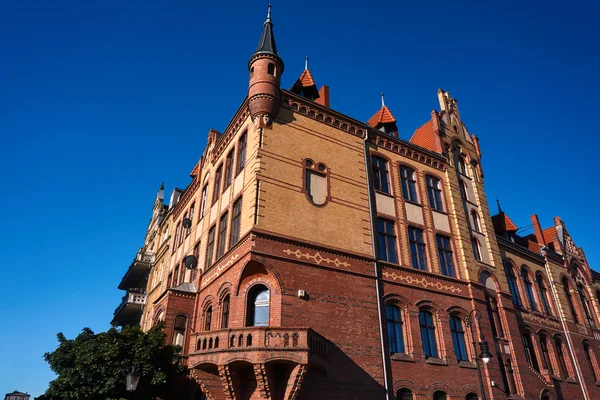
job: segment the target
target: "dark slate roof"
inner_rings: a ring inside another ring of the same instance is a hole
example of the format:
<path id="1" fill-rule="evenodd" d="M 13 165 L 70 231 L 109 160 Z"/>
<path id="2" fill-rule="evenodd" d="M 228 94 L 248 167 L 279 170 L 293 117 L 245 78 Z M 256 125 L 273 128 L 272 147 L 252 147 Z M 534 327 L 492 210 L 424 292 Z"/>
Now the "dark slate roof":
<path id="1" fill-rule="evenodd" d="M 271 18 L 271 5 L 269 5 L 267 18 L 264 24 L 264 28 L 259 42 L 256 50 L 255 54 L 261 53 L 262 54 L 266 53 L 271 54 L 278 55 L 274 36 L 273 31 L 273 24 Z"/>

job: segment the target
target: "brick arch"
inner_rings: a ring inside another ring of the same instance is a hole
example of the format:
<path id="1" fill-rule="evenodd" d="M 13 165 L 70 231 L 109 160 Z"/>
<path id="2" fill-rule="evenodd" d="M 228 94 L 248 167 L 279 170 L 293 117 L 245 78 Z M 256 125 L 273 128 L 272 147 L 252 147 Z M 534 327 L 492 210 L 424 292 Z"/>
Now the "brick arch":
<path id="1" fill-rule="evenodd" d="M 384 294 L 383 299 L 385 304 L 390 303 L 398 305 L 401 308 L 406 308 L 408 309 L 410 305 L 412 305 L 407 299 L 400 295 L 392 293 L 389 293 L 385 295 Z"/>
<path id="2" fill-rule="evenodd" d="M 462 398 L 466 398 L 466 395 L 470 393 L 475 393 L 479 398 L 481 395 L 480 388 L 477 386 L 469 384 L 462 386 L 461 392 L 464 394 L 462 394 Z"/>
<path id="3" fill-rule="evenodd" d="M 396 381 L 393 383 L 394 397 L 398 391 L 403 388 L 405 388 L 410 389 L 414 396 L 415 395 L 420 391 L 420 388 L 413 382 L 409 380 L 401 379 Z"/>
<path id="4" fill-rule="evenodd" d="M 222 301 L 227 294 L 232 294 L 230 293 L 234 292 L 233 287 L 234 287 L 232 283 L 228 281 L 226 281 L 220 286 L 217 292 L 217 297 L 220 303 Z"/>
<path id="5" fill-rule="evenodd" d="M 435 382 L 426 388 L 426 389 L 429 393 L 431 399 L 435 391 L 442 391 L 447 392 L 445 393 L 449 395 L 453 392 L 451 389 L 447 384 L 439 382 Z"/>
<path id="6" fill-rule="evenodd" d="M 470 312 L 460 306 L 451 306 L 447 308 L 446 311 L 448 314 L 449 315 L 455 315 L 463 317 L 467 316 L 469 313 Z"/>
<path id="7" fill-rule="evenodd" d="M 441 307 L 432 301 L 430 300 L 421 300 L 414 304 L 419 311 L 422 309 L 428 310 L 436 313 L 437 314 L 443 313 L 444 311 Z"/>
<path id="8" fill-rule="evenodd" d="M 495 295 L 501 292 L 501 286 L 496 275 L 490 268 L 482 266 L 477 272 L 477 275 L 479 278 L 478 282 L 481 284 L 487 289 L 484 282 L 482 282 L 482 276 L 484 272 L 488 274 L 494 283 L 496 287 L 496 292 L 492 294 Z"/>
<path id="9" fill-rule="evenodd" d="M 203 315 L 207 308 L 213 304 L 214 298 L 212 295 L 207 295 L 202 302 L 201 305 L 200 310 L 201 308 Z"/>
<path id="10" fill-rule="evenodd" d="M 243 294 L 245 298 L 248 288 L 248 284 L 255 281 L 269 282 L 268 286 L 270 291 L 280 294 L 284 285 L 279 274 L 275 272 L 273 267 L 269 264 L 262 262 L 264 260 L 249 259 L 239 273 L 237 285 L 235 290 L 235 294 L 238 295 L 242 294 L 242 287 L 245 287 Z M 272 289 L 278 289 L 275 291 Z"/>
<path id="11" fill-rule="evenodd" d="M 152 319 L 153 323 L 153 325 L 156 325 L 159 321 L 158 322 L 158 317 L 162 312 L 163 317 L 162 321 L 164 321 L 165 314 L 164 310 L 164 306 L 160 305 L 155 311 Z"/>

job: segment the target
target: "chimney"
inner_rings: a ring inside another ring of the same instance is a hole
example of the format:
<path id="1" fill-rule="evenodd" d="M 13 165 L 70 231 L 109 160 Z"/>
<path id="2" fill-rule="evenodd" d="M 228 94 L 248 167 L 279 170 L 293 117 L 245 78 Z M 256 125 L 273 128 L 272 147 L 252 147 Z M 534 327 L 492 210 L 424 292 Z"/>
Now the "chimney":
<path id="1" fill-rule="evenodd" d="M 536 239 L 539 244 L 546 245 L 543 235 L 541 225 L 538 218 L 537 214 L 534 214 L 530 216 L 533 226 Z"/>
<path id="2" fill-rule="evenodd" d="M 319 96 L 315 101 L 317 103 L 325 106 L 326 107 L 330 107 L 330 102 L 329 87 L 325 85 L 323 85 L 319 90 L 318 92 Z"/>

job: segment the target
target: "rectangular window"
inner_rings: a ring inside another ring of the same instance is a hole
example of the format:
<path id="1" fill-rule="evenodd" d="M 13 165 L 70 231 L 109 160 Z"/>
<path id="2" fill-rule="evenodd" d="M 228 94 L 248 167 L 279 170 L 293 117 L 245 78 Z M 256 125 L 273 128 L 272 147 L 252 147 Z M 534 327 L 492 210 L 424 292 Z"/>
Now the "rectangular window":
<path id="1" fill-rule="evenodd" d="M 247 136 L 247 132 L 246 131 L 241 137 L 239 142 L 238 145 L 237 168 L 236 174 L 242 171 L 245 165 L 246 159 Z"/>
<path id="2" fill-rule="evenodd" d="M 425 358 L 436 357 L 438 356 L 437 352 L 437 348 L 435 334 L 435 327 L 433 321 L 433 317 L 431 313 L 426 311 L 421 311 L 419 314 L 419 321 L 421 336 Z"/>
<path id="3" fill-rule="evenodd" d="M 200 247 L 200 242 L 198 242 L 194 247 L 193 254 L 197 261 L 199 259 Z M 196 280 L 198 268 L 197 266 L 194 270 L 193 268 L 192 278 L 192 282 Z"/>
<path id="4" fill-rule="evenodd" d="M 225 179 L 224 186 L 223 190 L 225 190 L 231 183 L 233 175 L 233 158 L 234 152 L 232 149 L 227 156 L 226 158 L 225 165 Z"/>
<path id="5" fill-rule="evenodd" d="M 453 264 L 453 254 L 449 237 L 437 234 L 436 239 L 441 270 L 442 274 L 448 276 L 455 277 L 455 274 Z"/>
<path id="6" fill-rule="evenodd" d="M 408 232 L 410 245 L 411 259 L 413 268 L 423 270 L 427 270 L 426 246 L 423 237 L 423 230 L 413 227 L 409 227 Z"/>
<path id="7" fill-rule="evenodd" d="M 185 278 L 186 268 L 184 263 L 183 262 L 181 266 L 180 275 L 179 284 L 183 284 L 185 282 Z"/>
<path id="8" fill-rule="evenodd" d="M 441 183 L 439 179 L 431 176 L 427 176 L 426 179 L 428 194 L 429 202 L 432 209 L 440 211 L 444 211 L 443 203 L 442 200 L 442 196 Z"/>
<path id="9" fill-rule="evenodd" d="M 173 280 L 172 284 L 174 288 L 175 287 L 179 285 L 178 278 L 179 280 L 179 266 L 176 266 L 173 273 Z"/>
<path id="10" fill-rule="evenodd" d="M 188 213 L 186 212 L 183 217 L 182 220 L 182 233 L 180 237 L 180 241 L 178 245 L 180 245 L 184 242 L 184 238 L 188 236 L 191 230 L 192 229 L 186 228 L 183 225 L 183 220 L 187 218 L 188 218 Z"/>
<path id="11" fill-rule="evenodd" d="M 231 235 L 230 246 L 236 244 L 239 239 L 240 230 L 241 214 L 241 197 L 233 204 L 232 215 L 232 220 Z"/>
<path id="12" fill-rule="evenodd" d="M 175 235 L 173 243 L 173 246 L 172 253 L 173 251 L 174 253 L 178 246 L 179 238 L 181 234 L 181 223 L 178 223 L 176 227 Z"/>
<path id="13" fill-rule="evenodd" d="M 215 231 L 215 226 L 214 226 L 210 228 L 208 235 L 208 241 L 206 259 L 206 268 L 210 267 L 212 264 L 213 255 L 214 251 Z"/>
<path id="14" fill-rule="evenodd" d="M 189 218 L 192 224 L 193 222 L 195 210 L 195 202 L 191 205 L 189 213 Z"/>
<path id="15" fill-rule="evenodd" d="M 378 230 L 379 252 L 379 256 L 381 260 L 386 261 L 393 263 L 398 263 L 396 248 L 396 236 L 394 228 L 394 222 L 390 220 L 382 218 L 378 218 Z"/>
<path id="16" fill-rule="evenodd" d="M 201 197 L 200 214 L 198 222 L 201 220 L 206 210 L 206 204 L 207 196 L 208 184 L 206 184 L 203 188 L 202 190 Z"/>
<path id="17" fill-rule="evenodd" d="M 567 368 L 563 350 L 563 347 L 561 339 L 557 338 L 556 337 L 555 342 L 557 353 L 557 357 L 558 359 L 562 377 L 565 378 L 569 377 L 568 370 Z"/>
<path id="18" fill-rule="evenodd" d="M 390 194 L 389 184 L 389 180 L 387 166 L 387 161 L 380 157 L 376 156 L 371 156 L 373 175 L 373 180 L 374 188 L 379 191 Z"/>
<path id="19" fill-rule="evenodd" d="M 386 306 L 386 315 L 388 334 L 388 341 L 390 352 L 391 354 L 400 353 L 405 353 L 405 350 L 403 336 L 403 323 L 400 310 L 396 305 L 390 304 Z"/>
<path id="20" fill-rule="evenodd" d="M 228 213 L 227 211 L 220 219 L 219 228 L 219 236 L 218 241 L 217 258 L 220 258 L 224 253 L 226 249 L 227 235 Z"/>
<path id="21" fill-rule="evenodd" d="M 215 175 L 215 179 L 213 197 L 213 204 L 217 202 L 218 198 L 219 198 L 221 185 L 222 177 L 222 165 L 220 165 L 217 169 Z"/>
<path id="22" fill-rule="evenodd" d="M 417 203 L 418 201 L 416 186 L 415 170 L 407 167 L 401 166 L 400 168 L 402 188 L 403 196 L 405 200 Z"/>

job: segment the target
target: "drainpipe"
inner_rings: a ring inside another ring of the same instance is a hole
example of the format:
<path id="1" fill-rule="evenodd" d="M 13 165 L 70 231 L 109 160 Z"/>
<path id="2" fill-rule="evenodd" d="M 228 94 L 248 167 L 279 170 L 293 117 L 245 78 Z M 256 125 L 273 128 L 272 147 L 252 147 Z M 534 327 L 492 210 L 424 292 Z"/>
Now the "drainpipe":
<path id="1" fill-rule="evenodd" d="M 369 127 L 365 123 L 365 134 L 363 142 L 364 155 L 365 159 L 366 175 L 368 194 L 369 211 L 372 236 L 372 249 L 374 261 L 374 268 L 377 302 L 377 307 L 379 323 L 380 341 L 383 367 L 385 396 L 385 400 L 394 400 L 393 394 L 390 390 L 388 378 L 389 374 L 385 347 L 382 311 L 381 282 L 379 274 L 379 266 L 377 262 L 378 257 L 376 227 L 375 218 L 376 206 L 374 202 L 373 189 L 372 191 L 369 154 L 367 141 L 368 139 Z"/>
<path id="2" fill-rule="evenodd" d="M 546 246 L 542 246 L 541 252 L 544 257 L 545 263 L 545 268 L 548 278 L 555 303 L 556 304 L 564 334 L 565 334 L 566 341 L 570 351 L 570 355 L 575 369 L 582 392 L 585 400 L 589 400 L 589 397 L 587 393 L 578 363 L 576 359 L 574 350 L 569 332 L 568 332 L 563 312 L 562 311 L 562 306 L 560 302 L 554 282 L 553 276 L 550 272 L 549 262 L 546 253 Z"/>

